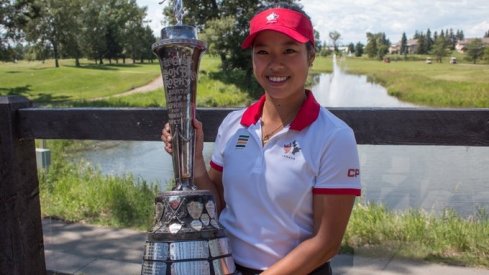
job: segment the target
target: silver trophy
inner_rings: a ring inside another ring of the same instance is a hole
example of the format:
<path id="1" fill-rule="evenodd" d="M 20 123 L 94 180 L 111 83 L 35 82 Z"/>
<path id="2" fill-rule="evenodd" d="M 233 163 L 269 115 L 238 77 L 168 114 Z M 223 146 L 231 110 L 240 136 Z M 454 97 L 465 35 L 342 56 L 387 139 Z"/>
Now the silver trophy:
<path id="1" fill-rule="evenodd" d="M 172 191 L 162 192 L 155 198 L 155 217 L 152 230 L 148 234 L 144 252 L 142 269 L 141 274 L 173 274 L 178 275 L 235 274 L 236 270 L 228 240 L 218 220 L 214 198 L 210 191 L 200 190 L 192 183 L 195 140 L 192 121 L 195 116 L 195 104 L 198 68 L 201 56 L 206 48 L 205 43 L 197 39 L 196 30 L 193 26 L 182 25 L 183 9 L 181 1 L 175 0 L 173 4 L 177 25 L 165 27 L 161 31 L 161 40 L 152 45 L 152 49 L 159 59 L 164 86 L 170 127 L 173 135 L 172 143 L 173 151 L 172 157 L 175 179 L 175 186 Z"/>

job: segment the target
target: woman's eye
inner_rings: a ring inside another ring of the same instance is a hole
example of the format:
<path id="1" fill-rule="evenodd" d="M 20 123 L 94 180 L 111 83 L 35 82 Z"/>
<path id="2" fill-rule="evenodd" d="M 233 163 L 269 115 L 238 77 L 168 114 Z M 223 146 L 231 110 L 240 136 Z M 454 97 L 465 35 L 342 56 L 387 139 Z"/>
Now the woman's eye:
<path id="1" fill-rule="evenodd" d="M 261 55 L 267 54 L 268 53 L 264 50 L 259 50 L 255 53 Z"/>
<path id="2" fill-rule="evenodd" d="M 287 54 L 295 53 L 296 51 L 293 49 L 286 49 L 285 52 Z"/>

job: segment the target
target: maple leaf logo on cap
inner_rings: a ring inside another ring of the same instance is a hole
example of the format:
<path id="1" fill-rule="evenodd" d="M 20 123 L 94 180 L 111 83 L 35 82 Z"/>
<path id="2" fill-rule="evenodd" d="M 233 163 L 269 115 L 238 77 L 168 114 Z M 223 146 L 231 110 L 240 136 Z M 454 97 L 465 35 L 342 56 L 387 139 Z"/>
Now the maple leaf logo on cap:
<path id="1" fill-rule="evenodd" d="M 279 14 L 278 16 L 275 12 L 273 12 L 266 17 L 267 21 L 267 24 L 276 23 L 278 18 L 279 18 Z"/>

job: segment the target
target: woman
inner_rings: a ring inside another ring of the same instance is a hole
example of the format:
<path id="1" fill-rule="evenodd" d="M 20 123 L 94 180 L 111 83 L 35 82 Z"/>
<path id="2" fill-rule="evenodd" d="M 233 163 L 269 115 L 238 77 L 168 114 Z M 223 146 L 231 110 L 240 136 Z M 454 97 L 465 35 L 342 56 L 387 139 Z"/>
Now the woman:
<path id="1" fill-rule="evenodd" d="M 360 196 L 359 164 L 355 138 L 352 130 L 342 121 L 318 104 L 310 91 L 305 89 L 306 77 L 315 57 L 313 28 L 309 17 L 297 6 L 276 4 L 257 13 L 250 22 L 250 33 L 241 45 L 243 49 L 251 48 L 254 76 L 264 90 L 264 95 L 248 108 L 230 113 L 219 127 L 210 169 L 206 171 L 202 150 L 203 144 L 202 124 L 194 119 L 197 137 L 194 170 L 194 181 L 200 189 L 210 189 L 215 195 L 220 213 L 220 221 L 226 230 L 238 270 L 245 274 L 332 274 L 329 262 L 339 249 L 356 196 Z M 162 133 L 166 151 L 171 153 L 171 133 L 167 123 Z"/>

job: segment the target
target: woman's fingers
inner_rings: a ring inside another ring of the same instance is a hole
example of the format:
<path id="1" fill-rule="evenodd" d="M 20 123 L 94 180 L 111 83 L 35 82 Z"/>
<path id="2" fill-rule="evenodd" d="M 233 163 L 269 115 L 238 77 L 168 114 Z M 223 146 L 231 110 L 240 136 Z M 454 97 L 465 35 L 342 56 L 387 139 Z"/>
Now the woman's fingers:
<path id="1" fill-rule="evenodd" d="M 172 149 L 172 136 L 170 127 L 169 123 L 166 123 L 163 128 L 162 130 L 161 139 L 162 140 L 164 144 L 164 148 L 166 152 L 170 154 L 173 152 Z"/>
<path id="2" fill-rule="evenodd" d="M 203 129 L 202 123 L 198 120 L 197 119 L 193 119 L 193 124 L 195 131 L 196 138 L 195 151 L 197 153 L 202 153 L 203 147 L 204 138 Z M 164 144 L 164 148 L 167 153 L 172 154 L 173 150 L 172 145 L 172 136 L 171 129 L 169 123 L 166 123 L 162 129 L 161 138 Z"/>
<path id="3" fill-rule="evenodd" d="M 193 124 L 195 131 L 196 138 L 195 139 L 195 153 L 197 157 L 202 156 L 203 149 L 204 135 L 203 131 L 203 127 L 202 123 L 198 120 L 194 118 L 193 120 Z"/>

